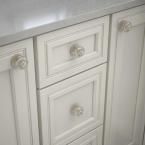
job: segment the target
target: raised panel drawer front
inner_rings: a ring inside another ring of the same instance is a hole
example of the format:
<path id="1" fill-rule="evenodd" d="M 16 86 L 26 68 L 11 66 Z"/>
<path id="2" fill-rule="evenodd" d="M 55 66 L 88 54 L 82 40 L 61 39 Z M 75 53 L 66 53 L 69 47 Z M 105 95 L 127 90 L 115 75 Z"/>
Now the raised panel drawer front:
<path id="1" fill-rule="evenodd" d="M 67 145 L 102 145 L 102 129 L 103 127 L 102 126 L 92 131 L 78 139 L 73 142 Z"/>
<path id="2" fill-rule="evenodd" d="M 125 11 L 112 15 L 112 29 L 111 40 L 109 64 L 108 88 L 107 95 L 106 119 L 105 140 L 105 145 L 142 145 L 143 136 L 145 119 L 145 5 Z"/>
<path id="3" fill-rule="evenodd" d="M 71 78 L 42 90 L 39 93 L 40 118 L 42 138 L 43 145 L 48 145 L 61 144 L 63 145 L 72 141 L 82 135 L 99 126 L 103 124 L 104 104 L 105 92 L 106 70 L 106 64 L 103 65 L 85 72 Z"/>
<path id="4" fill-rule="evenodd" d="M 16 43 L 5 46 L 0 47 L 0 145 L 39 145 L 38 119 L 37 112 L 36 92 L 35 75 L 33 49 L 33 42 L 32 38 L 27 40 L 21 41 Z"/>
<path id="5" fill-rule="evenodd" d="M 102 18 L 83 23 L 69 27 L 42 35 L 35 38 L 36 56 L 35 54 L 37 61 L 38 59 L 37 69 L 38 73 L 37 74 L 38 81 L 39 83 L 37 87 L 42 88 L 59 81 L 69 77 L 95 66 L 103 63 L 107 61 L 108 38 L 109 26 L 109 17 L 107 16 Z"/>

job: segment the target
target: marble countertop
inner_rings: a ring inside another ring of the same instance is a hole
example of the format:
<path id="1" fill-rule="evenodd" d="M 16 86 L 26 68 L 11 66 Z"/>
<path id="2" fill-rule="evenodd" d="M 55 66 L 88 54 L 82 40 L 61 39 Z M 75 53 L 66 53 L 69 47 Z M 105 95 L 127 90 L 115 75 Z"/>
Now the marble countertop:
<path id="1" fill-rule="evenodd" d="M 145 4 L 145 0 L 0 0 L 0 46 L 21 40 L 28 38 L 48 32 L 75 24 L 85 21 L 100 17 L 105 15 L 114 13 L 123 10 L 140 5 Z"/>

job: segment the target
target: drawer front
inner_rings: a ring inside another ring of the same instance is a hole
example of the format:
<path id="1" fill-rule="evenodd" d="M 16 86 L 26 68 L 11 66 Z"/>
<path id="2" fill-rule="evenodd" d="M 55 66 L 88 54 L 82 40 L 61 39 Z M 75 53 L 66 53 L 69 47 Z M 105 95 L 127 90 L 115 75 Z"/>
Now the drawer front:
<path id="1" fill-rule="evenodd" d="M 39 97 L 40 113 L 42 133 L 43 145 L 52 144 L 65 144 L 77 138 L 83 134 L 103 124 L 104 104 L 105 92 L 106 70 L 106 64 L 103 65 L 85 72 L 72 78 L 66 80 L 57 84 L 40 91 L 39 93 Z"/>
<path id="2" fill-rule="evenodd" d="M 85 135 L 80 138 L 69 144 L 67 145 L 102 145 L 102 129 L 103 127 L 102 126 L 98 128 Z"/>
<path id="3" fill-rule="evenodd" d="M 35 47 L 37 48 L 36 57 L 37 61 L 38 59 L 38 67 L 37 65 L 38 73 L 39 83 L 38 87 L 41 88 L 59 81 L 78 73 L 85 70 L 105 62 L 107 61 L 108 36 L 109 26 L 109 17 L 107 16 L 96 20 L 94 20 L 66 28 L 46 34 L 39 36 L 35 38 Z"/>

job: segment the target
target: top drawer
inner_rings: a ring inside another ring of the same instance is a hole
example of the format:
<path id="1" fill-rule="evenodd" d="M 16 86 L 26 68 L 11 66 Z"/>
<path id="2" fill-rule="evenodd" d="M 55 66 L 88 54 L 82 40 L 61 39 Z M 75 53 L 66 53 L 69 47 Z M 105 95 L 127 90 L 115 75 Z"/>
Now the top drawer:
<path id="1" fill-rule="evenodd" d="M 34 43 L 37 50 L 35 55 L 38 62 L 37 67 L 38 88 L 42 88 L 48 85 L 50 85 L 76 74 L 107 61 L 108 38 L 109 26 L 109 17 L 108 16 L 95 20 L 93 20 L 76 25 L 72 26 L 59 30 L 51 32 L 47 34 L 42 35 L 35 38 Z"/>

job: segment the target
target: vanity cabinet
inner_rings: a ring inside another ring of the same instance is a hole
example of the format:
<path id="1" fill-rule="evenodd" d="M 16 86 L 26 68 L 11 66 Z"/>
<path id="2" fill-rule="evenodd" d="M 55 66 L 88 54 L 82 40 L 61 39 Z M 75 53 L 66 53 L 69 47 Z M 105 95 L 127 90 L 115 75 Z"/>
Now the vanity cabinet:
<path id="1" fill-rule="evenodd" d="M 110 52 L 109 63 L 108 82 L 106 114 L 105 127 L 105 136 L 104 140 L 105 144 L 103 145 L 142 145 L 143 137 L 145 113 L 145 6 L 132 9 L 115 14 L 112 17 Z"/>
<path id="2" fill-rule="evenodd" d="M 36 95 L 36 89 L 34 68 L 33 51 L 33 43 L 32 39 L 31 39 L 23 41 L 2 47 L 0 47 L 0 145 L 39 145 L 38 127 Z"/>
<path id="3" fill-rule="evenodd" d="M 36 36 L 32 38 L 4 46 L 0 46 L 0 145 L 143 145 L 144 132 L 145 120 L 145 5 L 110 15 L 77 24 L 63 28 L 47 33 Z"/>

